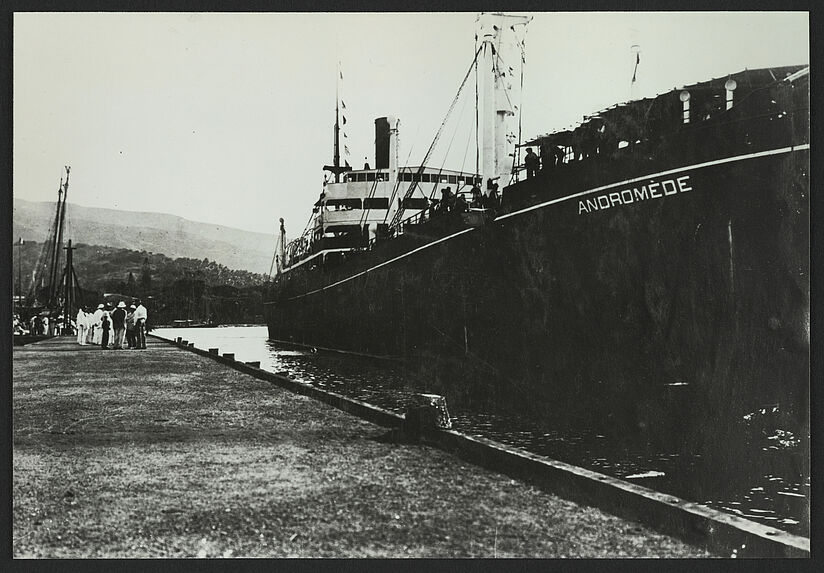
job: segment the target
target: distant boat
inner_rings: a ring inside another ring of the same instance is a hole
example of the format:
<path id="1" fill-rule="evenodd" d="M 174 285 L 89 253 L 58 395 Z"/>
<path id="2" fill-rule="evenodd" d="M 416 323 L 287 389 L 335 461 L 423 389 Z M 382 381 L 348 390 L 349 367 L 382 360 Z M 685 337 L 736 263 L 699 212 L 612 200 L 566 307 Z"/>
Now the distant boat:
<path id="1" fill-rule="evenodd" d="M 214 327 L 219 326 L 219 323 L 213 322 L 209 322 L 205 323 L 201 322 L 198 322 L 194 320 L 187 319 L 185 320 L 173 320 L 172 325 L 173 328 L 197 328 Z"/>

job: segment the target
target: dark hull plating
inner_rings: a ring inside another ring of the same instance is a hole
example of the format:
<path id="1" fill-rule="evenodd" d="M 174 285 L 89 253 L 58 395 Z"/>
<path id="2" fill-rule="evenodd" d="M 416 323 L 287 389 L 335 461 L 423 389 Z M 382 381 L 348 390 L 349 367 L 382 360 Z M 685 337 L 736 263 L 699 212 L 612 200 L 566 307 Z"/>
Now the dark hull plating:
<path id="1" fill-rule="evenodd" d="M 592 421 L 618 420 L 640 428 L 667 420 L 675 423 L 698 412 L 710 419 L 736 419 L 762 404 L 779 403 L 804 425 L 808 423 L 809 355 L 809 152 L 805 140 L 806 126 L 791 118 L 780 124 L 731 133 L 729 126 L 695 133 L 669 142 L 650 153 L 638 148 L 624 159 L 565 166 L 508 188 L 498 217 L 475 229 L 450 216 L 405 229 L 404 234 L 345 261 L 314 265 L 311 261 L 290 271 L 276 283 L 266 310 L 270 338 L 375 355 L 399 356 L 417 365 L 421 384 L 463 404 L 494 405 L 544 416 Z"/>

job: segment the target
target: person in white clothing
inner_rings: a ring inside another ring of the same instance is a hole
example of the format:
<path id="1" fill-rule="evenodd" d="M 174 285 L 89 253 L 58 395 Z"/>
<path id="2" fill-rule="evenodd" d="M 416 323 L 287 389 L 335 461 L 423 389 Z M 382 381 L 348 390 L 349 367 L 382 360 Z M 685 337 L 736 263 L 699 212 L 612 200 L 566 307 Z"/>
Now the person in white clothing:
<path id="1" fill-rule="evenodd" d="M 147 310 L 140 300 L 136 301 L 137 306 L 134 312 L 133 319 L 135 323 L 135 330 L 136 344 L 135 348 L 140 349 L 146 349 L 146 332 Z"/>
<path id="2" fill-rule="evenodd" d="M 87 345 L 86 339 L 88 332 L 88 321 L 84 310 L 81 306 L 78 310 L 76 318 L 77 338 L 77 343 L 81 345 Z"/>
<path id="3" fill-rule="evenodd" d="M 89 343 L 99 345 L 101 342 L 102 331 L 101 330 L 101 322 L 104 311 L 104 306 L 101 302 L 91 316 L 89 329 L 90 333 L 89 338 Z"/>

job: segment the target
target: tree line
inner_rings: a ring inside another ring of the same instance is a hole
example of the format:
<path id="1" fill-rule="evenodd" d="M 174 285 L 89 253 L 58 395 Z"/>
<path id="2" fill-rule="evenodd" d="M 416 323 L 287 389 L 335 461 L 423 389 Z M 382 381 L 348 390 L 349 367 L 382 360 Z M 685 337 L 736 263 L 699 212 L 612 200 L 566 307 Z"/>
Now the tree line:
<path id="1" fill-rule="evenodd" d="M 96 304 L 106 293 L 141 298 L 149 309 L 151 325 L 170 324 L 176 320 L 189 320 L 196 323 L 231 324 L 263 322 L 262 303 L 267 281 L 266 275 L 228 268 L 209 259 L 171 258 L 159 253 L 77 243 L 73 256 L 73 262 L 86 305 Z M 13 273 L 14 293 L 18 294 L 18 281 L 23 295 L 33 291 L 32 278 L 43 243 L 26 242 L 22 245 L 14 248 Z"/>

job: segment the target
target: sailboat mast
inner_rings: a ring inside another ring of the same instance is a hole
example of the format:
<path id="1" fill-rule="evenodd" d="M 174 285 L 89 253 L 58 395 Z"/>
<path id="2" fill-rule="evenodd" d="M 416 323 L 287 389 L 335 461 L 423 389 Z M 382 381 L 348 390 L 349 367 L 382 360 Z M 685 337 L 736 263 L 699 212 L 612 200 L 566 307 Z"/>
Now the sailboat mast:
<path id="1" fill-rule="evenodd" d="M 58 199 L 55 213 L 55 217 L 50 238 L 48 266 L 48 291 L 46 294 L 46 302 L 50 307 L 53 303 L 57 289 L 57 273 L 59 258 L 59 246 L 58 239 L 61 215 L 62 208 L 63 186 L 63 179 L 61 175 L 60 185 L 58 191 Z"/>
<path id="2" fill-rule="evenodd" d="M 64 232 L 66 204 L 69 182 L 70 166 L 65 166 L 66 172 L 66 179 L 63 188 L 63 196 L 62 205 L 60 211 L 60 216 L 57 235 L 56 254 L 55 258 L 56 260 L 56 268 L 59 268 L 59 264 L 60 254 L 62 250 L 63 230 Z M 55 289 L 54 293 L 56 298 L 59 291 L 60 285 L 55 283 Z"/>
<path id="3" fill-rule="evenodd" d="M 72 313 L 74 301 L 73 290 L 73 279 L 75 279 L 72 257 L 72 252 L 77 247 L 72 247 L 72 242 L 69 238 L 68 244 L 65 248 L 67 252 L 66 257 L 65 279 L 63 303 L 63 315 L 65 332 L 70 332 L 70 318 Z"/>

